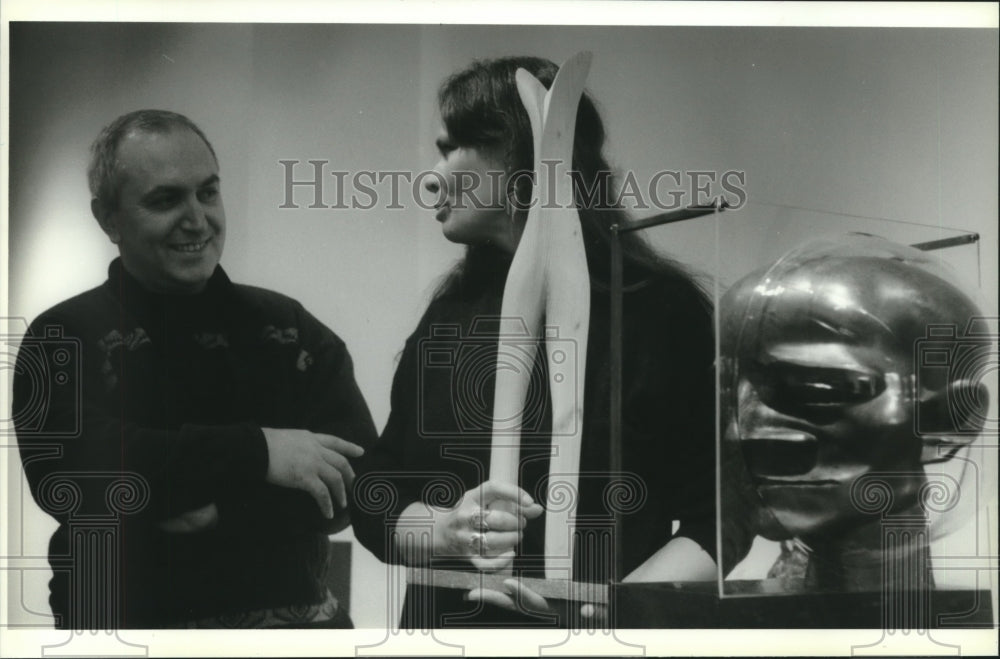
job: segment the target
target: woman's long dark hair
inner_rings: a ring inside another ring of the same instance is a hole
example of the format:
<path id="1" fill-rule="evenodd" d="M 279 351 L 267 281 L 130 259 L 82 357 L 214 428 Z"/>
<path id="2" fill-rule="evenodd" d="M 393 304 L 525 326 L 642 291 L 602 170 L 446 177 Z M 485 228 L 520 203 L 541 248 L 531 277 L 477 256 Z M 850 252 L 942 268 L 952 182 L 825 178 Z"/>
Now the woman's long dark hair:
<path id="1" fill-rule="evenodd" d="M 438 95 L 441 117 L 450 139 L 458 146 L 478 148 L 504 162 L 507 175 L 533 170 L 533 139 L 529 118 L 518 93 L 515 76 L 517 69 L 522 68 L 533 74 L 546 88 L 550 87 L 559 68 L 552 62 L 539 57 L 519 56 L 477 61 L 444 81 Z M 627 221 L 627 215 L 614 198 L 616 191 L 612 171 L 603 153 L 606 134 L 603 122 L 591 97 L 585 91 L 578 107 L 573 149 L 574 192 L 581 224 L 590 275 L 594 286 L 607 289 L 610 280 L 611 226 Z M 711 307 L 708 297 L 683 266 L 658 254 L 636 233 L 621 234 L 625 285 L 635 285 L 652 278 L 665 278 L 685 287 L 691 286 L 706 308 Z M 459 295 L 464 298 L 475 295 L 499 277 L 502 282 L 511 258 L 489 245 L 469 247 L 464 258 L 446 277 L 436 292 L 435 299 Z M 531 179 L 526 176 L 513 176 L 516 188 L 512 191 L 517 207 L 526 208 L 531 198 Z"/>

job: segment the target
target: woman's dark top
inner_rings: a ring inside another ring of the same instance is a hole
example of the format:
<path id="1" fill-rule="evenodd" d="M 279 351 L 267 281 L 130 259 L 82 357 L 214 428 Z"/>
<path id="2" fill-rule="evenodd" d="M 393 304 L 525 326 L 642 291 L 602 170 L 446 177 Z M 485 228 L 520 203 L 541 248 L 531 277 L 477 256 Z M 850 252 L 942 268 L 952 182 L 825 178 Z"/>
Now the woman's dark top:
<path id="1" fill-rule="evenodd" d="M 574 580 L 603 582 L 612 577 L 614 561 L 608 549 L 608 533 L 616 505 L 621 514 L 624 575 L 632 571 L 670 540 L 673 520 L 681 522 L 676 535 L 690 537 L 715 558 L 715 420 L 713 323 L 710 309 L 688 278 L 659 274 L 627 287 L 623 303 L 623 475 L 609 473 L 610 325 L 609 295 L 605 287 L 593 286 L 587 358 Z M 445 507 L 457 503 L 463 493 L 488 479 L 499 316 L 506 272 L 501 268 L 486 285 L 472 291 L 458 289 L 433 301 L 404 347 L 392 387 L 390 417 L 380 439 L 361 461 L 352 515 L 356 537 L 383 562 L 402 562 L 388 537 L 400 512 L 417 500 Z M 522 433 L 519 486 L 545 506 L 551 423 L 544 359 L 538 358 L 529 389 Z M 520 576 L 544 576 L 545 515 L 528 523 L 513 566 Z M 453 605 L 469 607 L 456 592 L 439 596 L 435 613 L 448 613 Z M 561 342 L 570 357 L 576 352 L 574 342 L 549 330 L 547 341 Z M 461 624 L 487 624 L 508 619 L 502 614 L 498 618 L 478 616 Z M 433 566 L 470 570 L 470 564 L 441 561 Z M 456 602 L 441 606 L 444 595 Z M 518 337 L 505 335 L 503 340 L 516 342 Z M 447 626 L 440 618 L 432 626 Z"/>

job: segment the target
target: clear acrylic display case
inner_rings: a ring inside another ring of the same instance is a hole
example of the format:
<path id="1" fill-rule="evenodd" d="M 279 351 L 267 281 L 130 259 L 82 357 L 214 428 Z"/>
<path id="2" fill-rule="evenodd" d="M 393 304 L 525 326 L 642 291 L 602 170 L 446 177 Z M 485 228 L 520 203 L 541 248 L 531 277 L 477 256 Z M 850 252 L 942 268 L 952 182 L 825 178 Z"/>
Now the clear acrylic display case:
<path id="1" fill-rule="evenodd" d="M 988 560 L 996 551 L 997 324 L 982 296 L 979 235 L 957 229 L 751 203 L 685 221 L 643 229 L 653 246 L 706 275 L 715 302 L 717 338 L 717 474 L 720 571 L 714 593 L 697 586 L 640 586 L 618 599 L 621 620 L 644 626 L 642 610 L 665 609 L 657 614 L 679 626 L 864 627 L 924 628 L 989 625 L 995 616 L 996 576 Z M 756 419 L 758 407 L 781 419 Z M 956 428 L 931 427 L 935 418 Z M 956 304 L 965 295 L 975 306 Z"/>

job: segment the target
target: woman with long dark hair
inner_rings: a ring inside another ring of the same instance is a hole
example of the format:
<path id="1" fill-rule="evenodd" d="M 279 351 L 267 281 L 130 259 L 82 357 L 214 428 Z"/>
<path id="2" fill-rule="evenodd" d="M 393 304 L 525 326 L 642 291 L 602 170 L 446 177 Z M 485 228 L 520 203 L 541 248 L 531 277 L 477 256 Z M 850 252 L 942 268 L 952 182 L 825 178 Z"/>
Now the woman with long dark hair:
<path id="1" fill-rule="evenodd" d="M 518 486 L 488 480 L 499 316 L 506 276 L 524 226 L 532 190 L 533 144 L 531 126 L 516 87 L 515 72 L 522 67 L 549 88 L 558 70 L 552 62 L 531 56 L 478 61 L 445 81 L 438 94 L 443 130 L 437 141 L 441 159 L 425 186 L 439 198 L 434 210 L 446 239 L 469 246 L 463 259 L 444 279 L 414 333 L 407 339 L 393 383 L 390 417 L 378 443 L 364 458 L 356 485 L 353 517 L 356 537 L 383 561 L 474 571 L 513 570 L 503 590 L 476 588 L 468 592 L 409 588 L 403 625 L 443 627 L 493 624 L 552 625 L 560 606 L 527 588 L 517 577 L 543 576 L 546 492 L 552 437 L 545 359 L 536 359 L 522 426 Z M 591 314 L 586 363 L 582 449 L 577 501 L 573 581 L 603 582 L 613 578 L 652 581 L 711 580 L 715 575 L 714 379 L 711 304 L 702 289 L 680 265 L 657 254 L 634 233 L 623 234 L 624 268 L 623 333 L 623 474 L 609 474 L 609 300 L 611 227 L 627 218 L 614 199 L 611 171 L 603 153 L 605 129 L 592 99 L 585 93 L 579 104 L 573 148 L 574 189 L 591 281 Z M 615 574 L 608 527 L 615 507 L 619 509 L 623 574 Z M 628 493 L 611 493 L 613 480 Z M 557 624 L 577 624 L 564 617 Z"/>

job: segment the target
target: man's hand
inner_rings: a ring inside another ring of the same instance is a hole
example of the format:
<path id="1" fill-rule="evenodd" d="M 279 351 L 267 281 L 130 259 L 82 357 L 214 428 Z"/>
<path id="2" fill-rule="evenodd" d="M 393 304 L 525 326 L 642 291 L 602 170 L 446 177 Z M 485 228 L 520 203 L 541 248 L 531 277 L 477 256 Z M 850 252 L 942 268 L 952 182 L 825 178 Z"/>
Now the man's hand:
<path id="1" fill-rule="evenodd" d="M 267 444 L 269 460 L 266 481 L 272 484 L 304 491 L 313 496 L 326 519 L 334 518 L 334 502 L 343 509 L 347 507 L 347 492 L 353 483 L 354 473 L 347 458 L 359 458 L 365 452 L 360 446 L 331 435 L 314 433 L 305 430 L 262 428 Z"/>
<path id="2" fill-rule="evenodd" d="M 217 507 L 215 503 L 211 503 L 206 506 L 179 515 L 160 523 L 159 528 L 168 533 L 194 533 L 204 531 L 215 527 L 218 523 L 219 516 Z"/>

